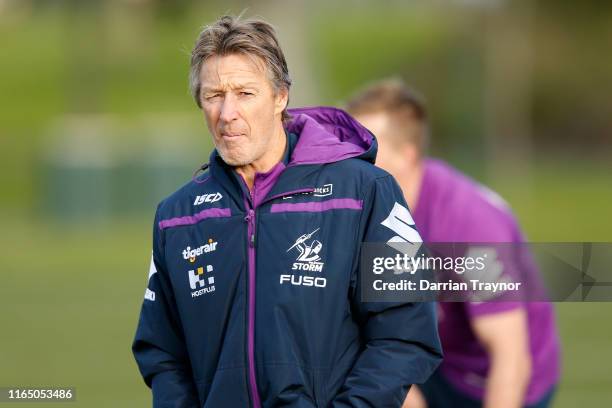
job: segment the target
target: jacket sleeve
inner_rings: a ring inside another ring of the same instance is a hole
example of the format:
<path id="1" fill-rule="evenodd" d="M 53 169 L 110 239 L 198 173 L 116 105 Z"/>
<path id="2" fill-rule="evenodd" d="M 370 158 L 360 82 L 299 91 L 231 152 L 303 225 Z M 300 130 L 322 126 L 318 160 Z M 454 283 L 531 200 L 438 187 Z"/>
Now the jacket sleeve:
<path id="1" fill-rule="evenodd" d="M 167 270 L 165 266 L 163 243 L 163 232 L 158 228 L 159 206 L 153 228 L 153 249 L 148 282 L 132 349 L 135 358 L 146 385 L 152 389 L 153 408 L 185 408 L 198 407 L 199 403 L 196 388 L 193 380 L 181 324 Z"/>
<path id="2" fill-rule="evenodd" d="M 361 268 L 357 260 L 357 267 L 354 272 L 352 299 L 353 318 L 359 323 L 362 340 L 362 351 L 340 390 L 333 402 L 333 407 L 391 407 L 400 408 L 411 385 L 425 382 L 441 361 L 442 353 L 438 335 L 434 304 L 430 302 L 415 303 L 399 302 L 361 302 Z M 415 228 L 400 188 L 391 176 L 384 176 L 374 181 L 365 200 L 360 227 L 360 237 L 362 242 L 388 243 L 402 237 L 411 242 L 421 242 L 420 237 Z"/>

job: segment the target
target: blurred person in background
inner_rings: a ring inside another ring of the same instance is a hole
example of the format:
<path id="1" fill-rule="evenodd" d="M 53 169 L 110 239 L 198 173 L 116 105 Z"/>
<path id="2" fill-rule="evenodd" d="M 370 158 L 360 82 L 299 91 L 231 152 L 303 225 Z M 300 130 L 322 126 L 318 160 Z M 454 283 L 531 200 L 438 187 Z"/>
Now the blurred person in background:
<path id="1" fill-rule="evenodd" d="M 549 407 L 560 375 L 559 358 L 560 349 L 553 307 L 547 302 L 439 302 L 438 307 L 438 325 L 445 358 L 442 364 L 427 382 L 410 390 L 404 408 L 485 407 L 492 408 Z M 521 231 L 509 207 L 497 194 L 464 175 L 443 161 L 426 157 L 429 136 L 427 112 L 422 99 L 398 79 L 387 79 L 371 85 L 357 93 L 348 103 L 348 111 L 377 137 L 380 146 L 376 164 L 391 173 L 401 186 L 413 215 L 417 227 L 425 243 L 460 242 L 524 242 Z"/>
<path id="2" fill-rule="evenodd" d="M 386 242 L 397 234 L 381 223 L 397 205 L 407 207 L 400 188 L 390 174 L 373 165 L 376 154 L 376 141 L 368 131 L 346 113 L 334 108 L 304 108 L 287 110 L 290 82 L 286 61 L 272 26 L 262 20 L 243 20 L 226 15 L 202 30 L 192 52 L 190 83 L 196 103 L 201 109 L 216 147 L 202 173 L 159 204 L 154 222 L 153 249 L 149 278 L 132 351 L 147 385 L 152 389 L 154 407 L 328 407 L 400 407 L 411 384 L 424 382 L 442 360 L 433 303 L 361 303 L 358 252 L 362 241 Z"/>

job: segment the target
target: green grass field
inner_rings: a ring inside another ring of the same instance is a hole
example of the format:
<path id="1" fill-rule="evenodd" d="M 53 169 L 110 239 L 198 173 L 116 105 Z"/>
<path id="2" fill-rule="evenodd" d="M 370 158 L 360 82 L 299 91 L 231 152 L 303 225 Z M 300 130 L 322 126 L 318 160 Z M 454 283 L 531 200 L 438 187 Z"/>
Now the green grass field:
<path id="1" fill-rule="evenodd" d="M 94 408 L 148 406 L 150 396 L 138 373 L 130 348 L 148 272 L 150 219 L 127 220 L 104 224 L 67 226 L 42 220 L 11 219 L 4 217 L 0 237 L 2 281 L 0 293 L 2 328 L 2 349 L 0 353 L 0 385 L 60 385 L 77 387 L 77 402 L 68 406 Z M 608 369 L 612 364 L 612 352 L 610 348 L 612 303 L 557 303 L 558 318 L 563 347 L 563 377 L 555 407 L 574 407 L 578 405 L 593 407 L 606 406 L 612 399 L 612 385 Z M 604 175 L 581 186 L 581 194 L 598 198 L 579 212 L 575 201 L 565 199 L 567 181 L 572 182 L 571 175 L 552 171 L 538 171 L 533 183 L 534 193 L 530 200 L 525 200 L 523 191 L 513 182 L 496 185 L 516 208 L 529 235 L 541 241 L 606 240 L 610 225 L 610 218 L 601 219 L 600 215 L 605 214 L 612 196 L 610 189 L 602 188 L 606 172 L 592 173 Z M 564 219 L 563 214 L 574 214 L 560 226 L 554 219 Z M 581 178 L 580 172 L 571 172 L 577 180 Z"/>
<path id="2" fill-rule="evenodd" d="M 77 402 L 68 406 L 89 407 L 148 406 L 149 396 L 129 350 L 146 282 L 150 249 L 148 242 L 150 227 L 148 222 L 121 223 L 110 226 L 92 226 L 67 229 L 59 225 L 33 224 L 4 220 L 2 239 L 3 255 L 0 262 L 3 279 L 0 296 L 2 311 L 2 340 L 0 384 L 8 386 L 57 385 L 76 387 Z"/>

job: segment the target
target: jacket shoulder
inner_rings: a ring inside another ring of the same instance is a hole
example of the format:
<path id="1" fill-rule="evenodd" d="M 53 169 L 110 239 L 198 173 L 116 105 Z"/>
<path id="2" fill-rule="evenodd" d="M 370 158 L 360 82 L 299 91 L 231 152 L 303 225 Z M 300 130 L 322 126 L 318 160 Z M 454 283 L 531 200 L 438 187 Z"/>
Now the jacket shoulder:
<path id="1" fill-rule="evenodd" d="M 216 199 L 215 195 L 219 190 L 217 184 L 210 176 L 209 170 L 191 179 L 169 195 L 162 199 L 158 205 L 158 218 L 167 218 L 178 215 L 189 215 L 194 212 L 198 205 L 198 200 L 202 201 L 207 200 L 212 201 Z M 206 194 L 211 194 L 210 197 Z"/>
<path id="2" fill-rule="evenodd" d="M 347 177 L 356 177 L 361 179 L 365 182 L 372 181 L 376 179 L 387 177 L 393 177 L 383 169 L 367 161 L 357 158 L 350 158 L 335 163 L 329 164 L 334 166 L 334 170 L 341 172 Z"/>

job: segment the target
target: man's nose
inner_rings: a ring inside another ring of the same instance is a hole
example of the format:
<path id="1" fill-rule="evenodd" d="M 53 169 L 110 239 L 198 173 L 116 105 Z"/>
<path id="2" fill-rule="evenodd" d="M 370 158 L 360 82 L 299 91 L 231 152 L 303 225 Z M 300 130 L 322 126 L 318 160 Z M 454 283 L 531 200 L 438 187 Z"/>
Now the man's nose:
<path id="1" fill-rule="evenodd" d="M 227 93 L 224 98 L 222 103 L 221 110 L 220 118 L 222 122 L 228 123 L 238 118 L 238 102 L 235 97 L 235 96 L 230 93 Z"/>

